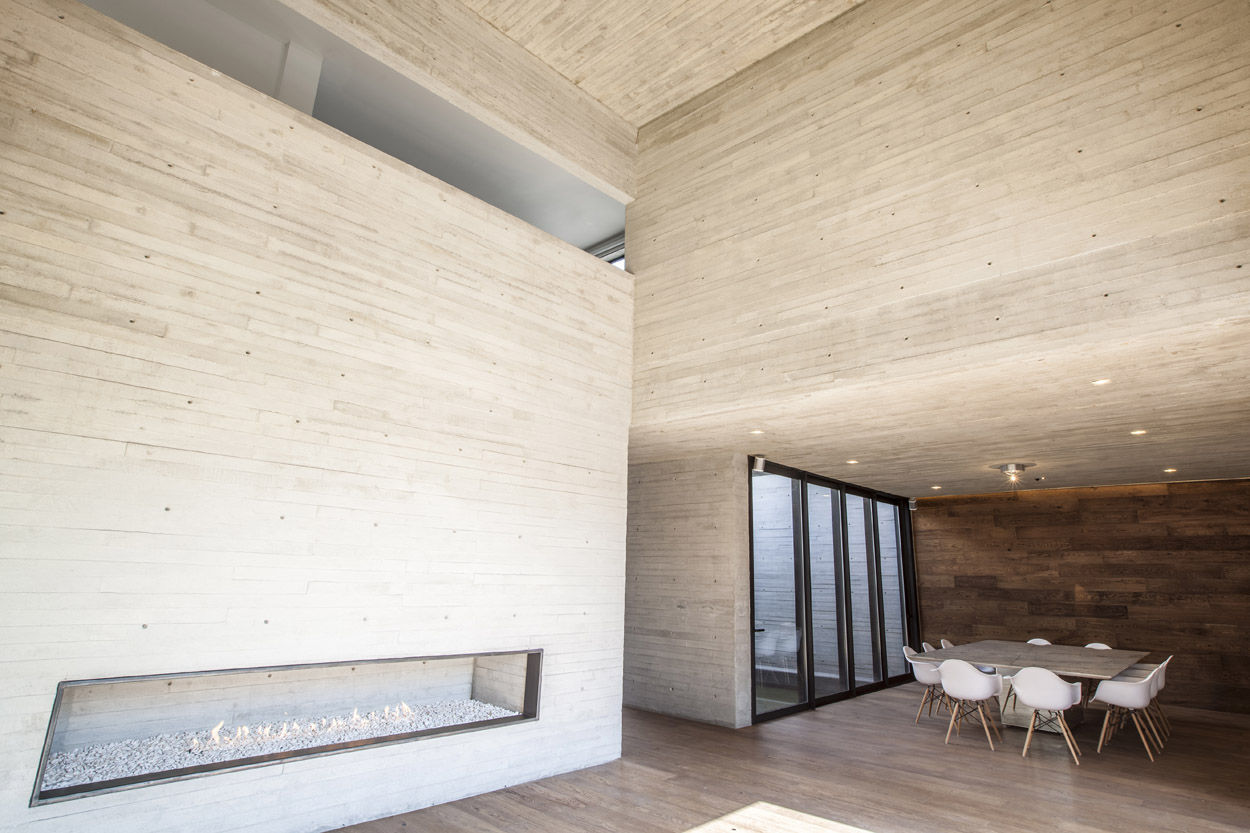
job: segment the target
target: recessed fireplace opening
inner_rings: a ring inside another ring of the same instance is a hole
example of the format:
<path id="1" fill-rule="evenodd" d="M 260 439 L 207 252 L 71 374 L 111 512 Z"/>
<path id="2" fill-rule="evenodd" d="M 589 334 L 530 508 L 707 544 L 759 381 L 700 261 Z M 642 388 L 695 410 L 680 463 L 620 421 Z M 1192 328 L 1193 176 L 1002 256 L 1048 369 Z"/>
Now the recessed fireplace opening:
<path id="1" fill-rule="evenodd" d="M 193 672 L 62 682 L 58 685 L 30 806 L 194 777 L 452 733 L 471 731 L 538 719 L 542 650 L 425 657 L 396 658 Z"/>

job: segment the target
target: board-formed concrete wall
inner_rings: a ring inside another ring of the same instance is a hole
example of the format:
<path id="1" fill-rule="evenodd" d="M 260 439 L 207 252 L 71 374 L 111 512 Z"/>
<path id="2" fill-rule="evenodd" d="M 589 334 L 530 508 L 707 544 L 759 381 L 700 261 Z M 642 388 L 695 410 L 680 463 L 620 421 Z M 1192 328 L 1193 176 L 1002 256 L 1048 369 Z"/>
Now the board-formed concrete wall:
<path id="1" fill-rule="evenodd" d="M 0 830 L 311 831 L 393 813 L 611 759 L 619 755 L 632 288 L 631 277 L 68 0 L 0 0 L 0 168 L 0 713 Z M 465 653 L 544 648 L 540 721 L 315 759 L 31 808 L 27 804 L 58 680 L 364 658 Z"/>
<path id="2" fill-rule="evenodd" d="M 728 455 L 630 466 L 624 694 L 626 705 L 728 726 L 742 726 L 750 724 L 750 604 L 748 506 L 748 468 L 745 455 Z"/>

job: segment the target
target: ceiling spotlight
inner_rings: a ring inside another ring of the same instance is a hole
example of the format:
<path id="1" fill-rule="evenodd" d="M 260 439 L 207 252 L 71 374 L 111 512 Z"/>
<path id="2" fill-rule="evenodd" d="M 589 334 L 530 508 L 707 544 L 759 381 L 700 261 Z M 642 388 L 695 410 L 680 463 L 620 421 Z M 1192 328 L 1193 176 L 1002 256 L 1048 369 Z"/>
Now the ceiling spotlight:
<path id="1" fill-rule="evenodd" d="M 1137 429 L 1130 431 L 1130 435 L 1137 436 L 1144 435 L 1148 433 L 1146 429 Z"/>
<path id="2" fill-rule="evenodd" d="M 932 485 L 930 488 L 933 490 L 941 490 L 943 486 L 937 485 Z"/>
<path id="3" fill-rule="evenodd" d="M 848 464 L 854 465 L 859 463 L 859 460 L 850 459 L 845 461 Z"/>
<path id="4" fill-rule="evenodd" d="M 766 458 L 762 456 L 756 456 L 753 458 L 752 471 L 754 473 L 765 473 L 765 468 Z"/>
<path id="5" fill-rule="evenodd" d="M 750 431 L 749 430 L 749 434 L 754 435 L 761 435 L 765 433 L 762 429 L 755 429 Z"/>
<path id="6" fill-rule="evenodd" d="M 1108 378 L 1103 378 L 1101 379 L 1094 380 L 1090 383 L 1096 386 L 1100 386 L 1108 384 L 1112 381 Z"/>
<path id="7" fill-rule="evenodd" d="M 1025 470 L 1036 465 L 1032 463 L 1009 463 L 991 467 L 1003 472 L 1012 484 L 1018 483 Z"/>
<path id="8" fill-rule="evenodd" d="M 1166 468 L 1162 470 L 1165 473 L 1175 473 L 1179 470 L 1175 468 Z"/>

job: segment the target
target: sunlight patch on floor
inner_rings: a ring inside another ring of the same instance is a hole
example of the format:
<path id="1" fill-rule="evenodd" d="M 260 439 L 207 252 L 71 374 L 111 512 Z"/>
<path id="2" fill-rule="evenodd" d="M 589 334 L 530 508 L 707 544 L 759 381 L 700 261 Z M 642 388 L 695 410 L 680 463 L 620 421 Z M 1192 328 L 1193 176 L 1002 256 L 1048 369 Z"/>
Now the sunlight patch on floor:
<path id="1" fill-rule="evenodd" d="M 690 828 L 686 833 L 872 833 L 861 828 L 840 823 L 765 802 L 756 802 L 694 828 Z"/>

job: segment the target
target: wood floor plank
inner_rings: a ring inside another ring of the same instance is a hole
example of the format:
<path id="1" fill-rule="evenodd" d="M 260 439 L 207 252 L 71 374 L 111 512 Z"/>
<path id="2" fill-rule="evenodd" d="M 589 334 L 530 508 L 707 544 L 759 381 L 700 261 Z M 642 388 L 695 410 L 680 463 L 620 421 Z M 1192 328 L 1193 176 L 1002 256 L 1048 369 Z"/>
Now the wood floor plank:
<path id="1" fill-rule="evenodd" d="M 1120 731 L 1100 755 L 1095 753 L 1101 716 L 1072 731 L 1086 753 L 1078 770 L 1061 736 L 1035 735 L 1028 758 L 1020 756 L 1026 730 L 1007 726 L 999 750 L 992 752 L 977 732 L 966 731 L 944 746 L 945 716 L 912 720 L 924 687 L 915 683 L 737 731 L 633 710 L 625 710 L 623 758 L 609 764 L 349 828 L 339 833 L 413 833 L 417 831 L 489 831 L 711 833 L 766 831 L 773 833 L 905 833 L 992 828 L 1027 833 L 1121 833 L 1150 830 L 1183 830 L 1192 833 L 1244 832 L 1250 815 L 1250 718 L 1190 709 L 1172 708 L 1174 731 L 1165 749 L 1151 765 L 1130 729 Z"/>

